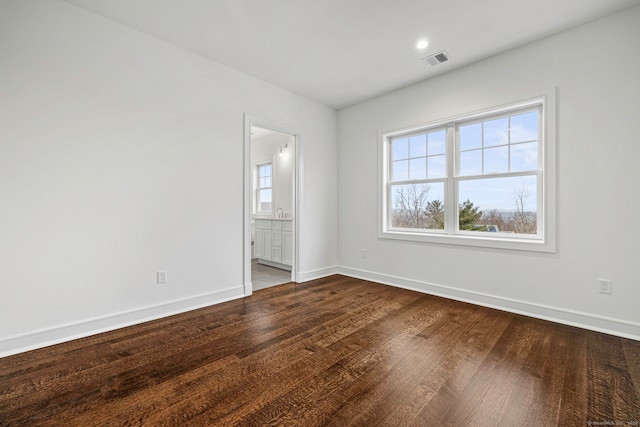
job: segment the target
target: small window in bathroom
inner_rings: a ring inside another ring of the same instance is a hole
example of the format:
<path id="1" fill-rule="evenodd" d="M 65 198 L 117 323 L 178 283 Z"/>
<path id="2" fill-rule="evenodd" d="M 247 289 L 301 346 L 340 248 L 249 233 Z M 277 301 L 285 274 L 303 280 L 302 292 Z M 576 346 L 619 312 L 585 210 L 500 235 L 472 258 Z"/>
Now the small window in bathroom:
<path id="1" fill-rule="evenodd" d="M 272 213 L 273 209 L 273 169 L 271 162 L 257 165 L 257 172 L 256 201 L 256 213 Z"/>

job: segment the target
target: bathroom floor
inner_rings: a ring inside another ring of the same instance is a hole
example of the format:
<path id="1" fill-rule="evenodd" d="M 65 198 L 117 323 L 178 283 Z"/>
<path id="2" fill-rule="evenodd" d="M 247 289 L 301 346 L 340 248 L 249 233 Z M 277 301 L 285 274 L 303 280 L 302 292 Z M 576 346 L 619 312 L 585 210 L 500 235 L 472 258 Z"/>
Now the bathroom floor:
<path id="1" fill-rule="evenodd" d="M 281 284 L 291 282 L 291 272 L 289 271 L 261 264 L 259 264 L 257 259 L 252 259 L 252 284 L 253 290 L 257 290 Z"/>

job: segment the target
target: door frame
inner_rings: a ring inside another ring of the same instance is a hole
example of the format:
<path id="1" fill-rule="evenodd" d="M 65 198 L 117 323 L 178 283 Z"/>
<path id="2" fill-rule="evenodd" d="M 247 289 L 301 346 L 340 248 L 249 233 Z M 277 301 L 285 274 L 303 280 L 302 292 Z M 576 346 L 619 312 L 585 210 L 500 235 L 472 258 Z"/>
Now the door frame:
<path id="1" fill-rule="evenodd" d="M 301 210 L 301 154 L 300 146 L 301 142 L 300 132 L 293 127 L 244 113 L 244 177 L 243 184 L 244 188 L 243 207 L 243 283 L 245 296 L 251 295 L 253 291 L 251 275 L 251 217 L 252 213 L 251 202 L 253 196 L 251 172 L 251 127 L 256 126 L 292 136 L 294 140 L 291 148 L 294 161 L 293 170 L 292 196 L 293 208 L 293 255 L 291 277 L 292 282 L 299 282 L 299 261 Z"/>

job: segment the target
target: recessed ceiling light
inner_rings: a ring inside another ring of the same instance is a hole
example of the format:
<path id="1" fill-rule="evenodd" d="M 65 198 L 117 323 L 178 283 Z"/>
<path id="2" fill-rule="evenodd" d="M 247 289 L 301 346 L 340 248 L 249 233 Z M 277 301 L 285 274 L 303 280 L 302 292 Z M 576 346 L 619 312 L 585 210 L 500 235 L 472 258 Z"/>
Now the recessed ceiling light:
<path id="1" fill-rule="evenodd" d="M 424 40 L 422 40 L 418 42 L 416 46 L 418 50 L 419 49 L 423 49 L 427 47 L 428 46 L 428 42 Z"/>

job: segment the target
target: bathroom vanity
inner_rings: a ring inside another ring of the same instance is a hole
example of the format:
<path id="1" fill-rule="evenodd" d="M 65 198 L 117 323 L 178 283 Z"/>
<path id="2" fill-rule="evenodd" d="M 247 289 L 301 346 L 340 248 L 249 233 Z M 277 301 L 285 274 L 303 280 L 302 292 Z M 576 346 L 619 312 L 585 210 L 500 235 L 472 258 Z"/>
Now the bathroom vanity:
<path id="1" fill-rule="evenodd" d="M 272 219 L 255 219 L 255 255 L 259 263 L 291 271 L 292 267 L 293 253 L 293 223 L 291 218 L 274 218 Z"/>

